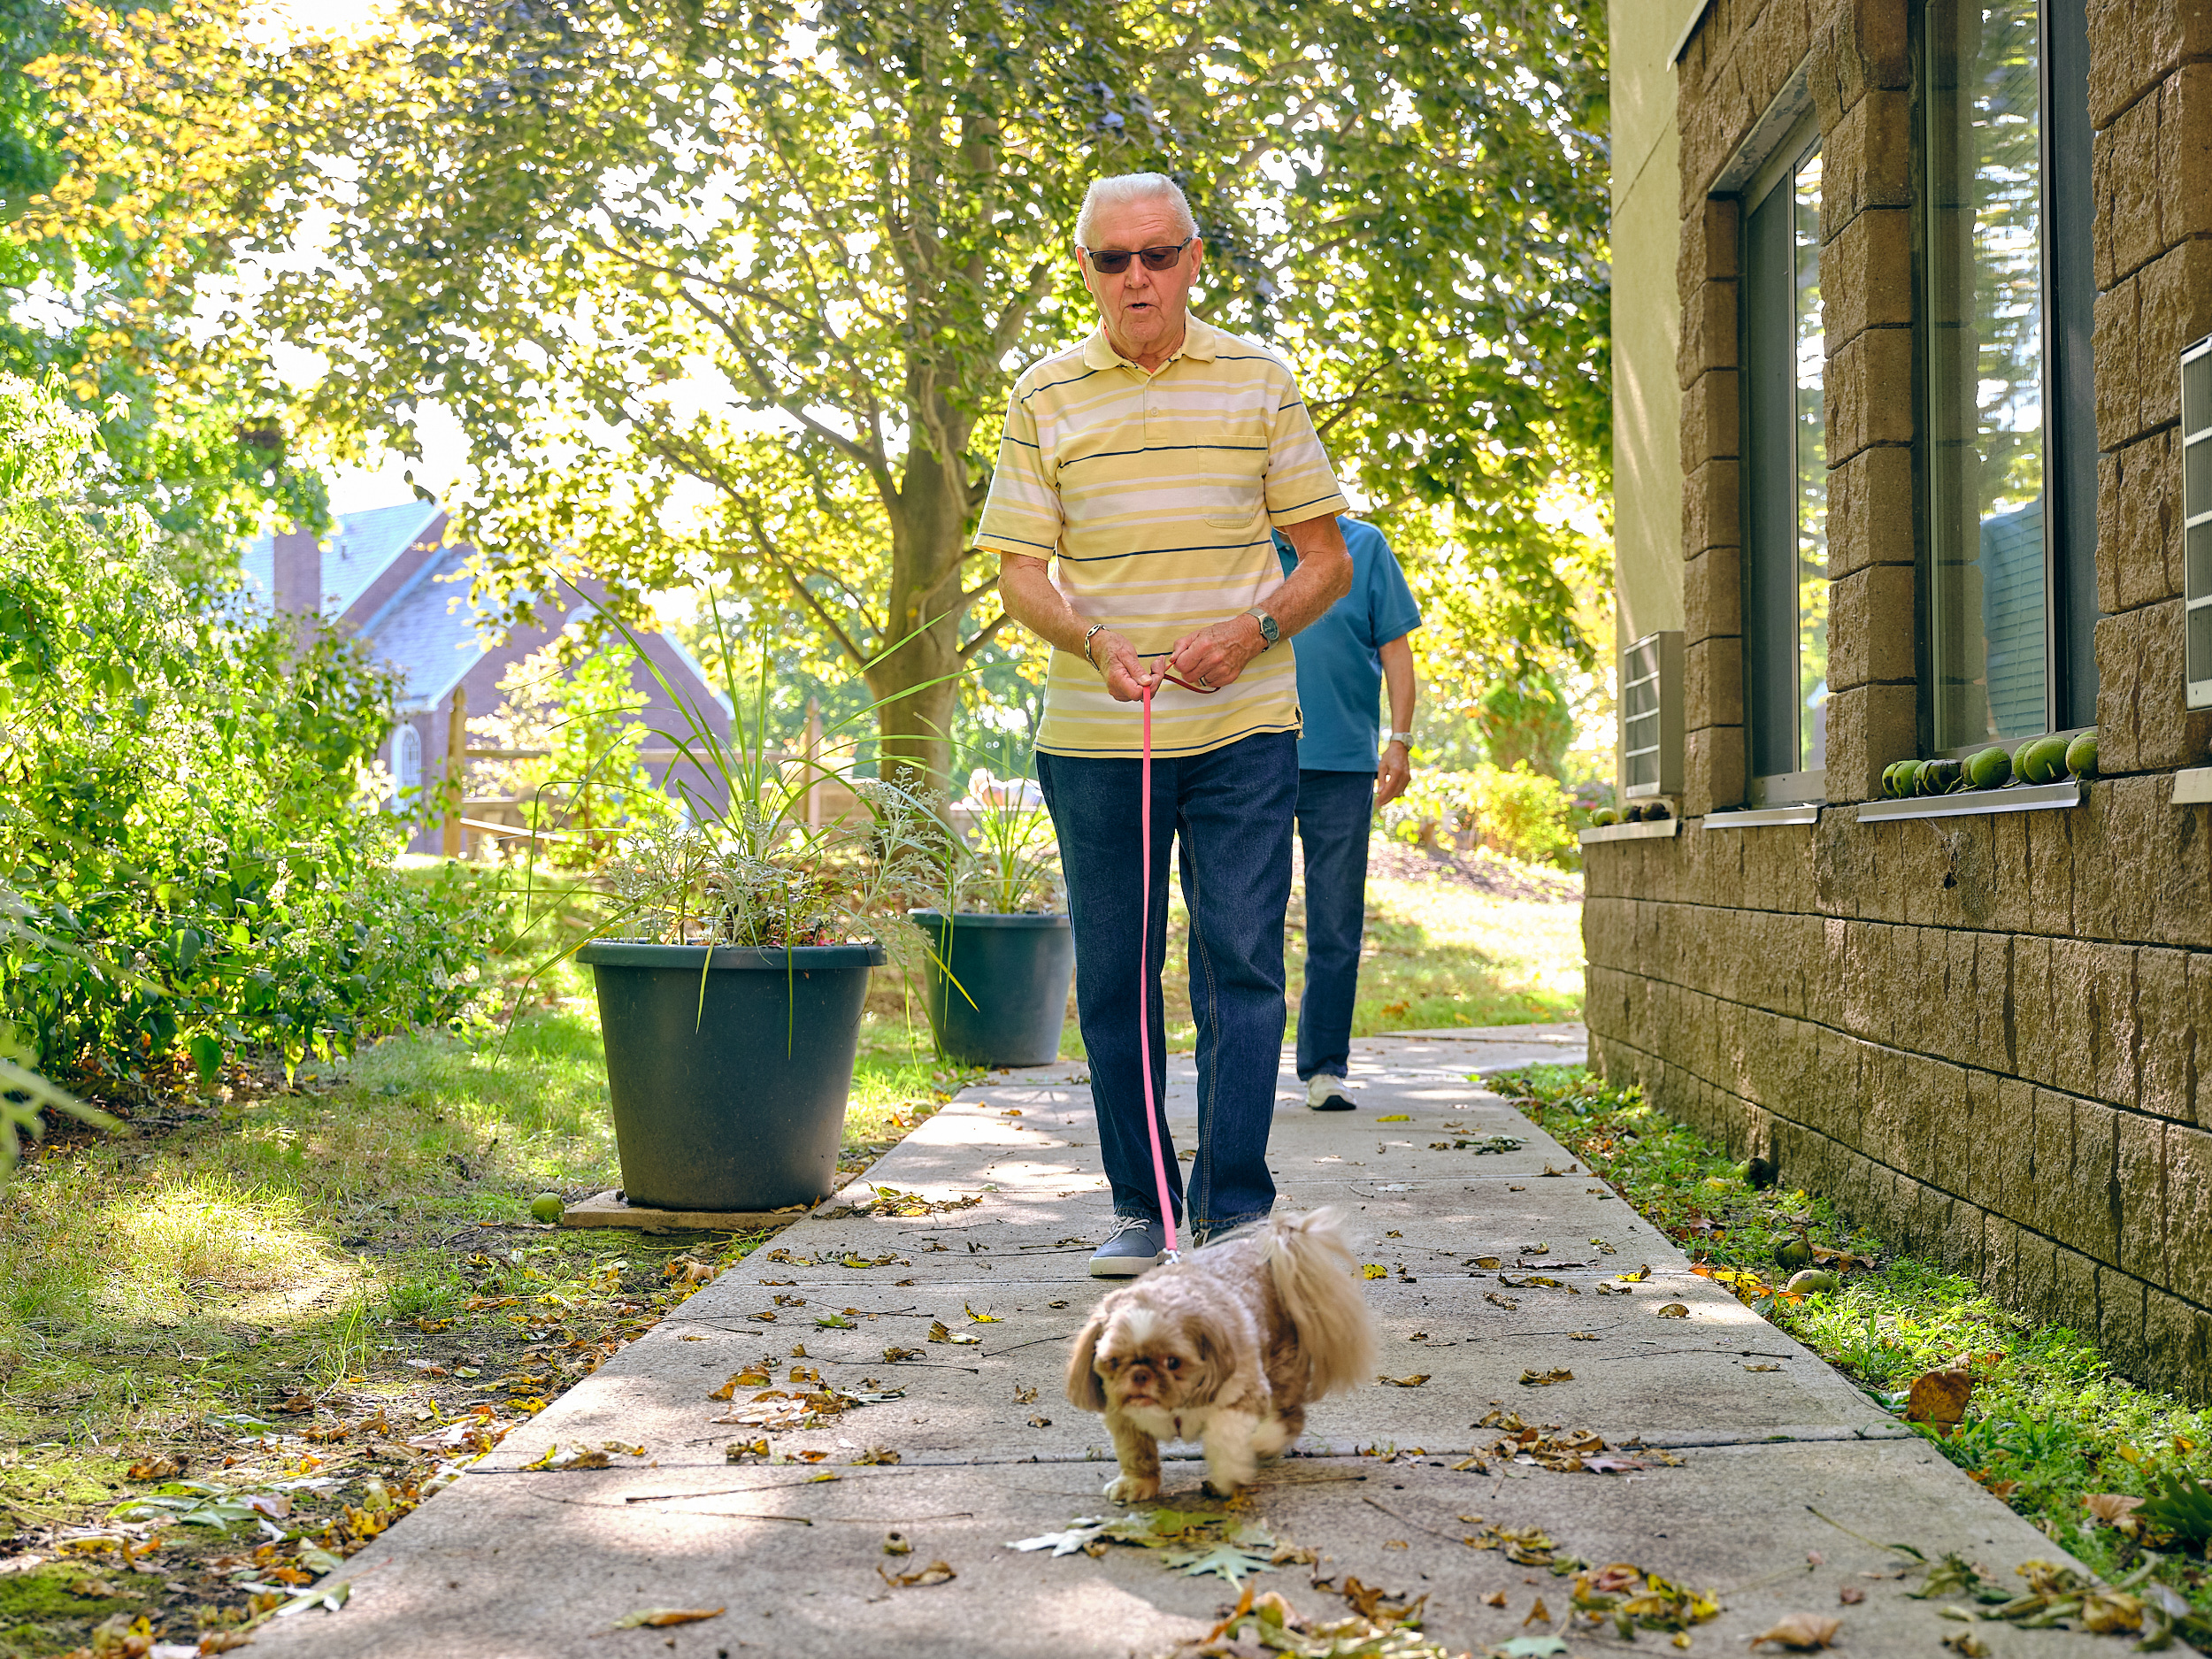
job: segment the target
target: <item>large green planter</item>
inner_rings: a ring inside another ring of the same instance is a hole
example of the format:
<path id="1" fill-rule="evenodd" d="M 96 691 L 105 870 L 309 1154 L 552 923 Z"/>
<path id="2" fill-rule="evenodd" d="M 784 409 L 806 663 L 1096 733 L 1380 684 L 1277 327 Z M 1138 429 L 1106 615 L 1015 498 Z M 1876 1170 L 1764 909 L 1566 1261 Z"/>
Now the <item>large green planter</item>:
<path id="1" fill-rule="evenodd" d="M 870 970 L 887 959 L 878 944 L 853 944 L 772 949 L 726 947 L 708 949 L 602 940 L 588 942 L 577 954 L 594 972 L 603 1028 L 611 1108 L 626 1196 L 634 1206 L 707 1211 L 758 1211 L 816 1202 L 832 1193 Z"/>
<path id="2" fill-rule="evenodd" d="M 936 956 L 926 969 L 930 1021 L 941 1053 L 967 1064 L 997 1066 L 1042 1064 L 1056 1060 L 1075 961 L 1071 923 L 1065 915 L 943 913 L 922 910 L 912 916 L 929 935 Z"/>

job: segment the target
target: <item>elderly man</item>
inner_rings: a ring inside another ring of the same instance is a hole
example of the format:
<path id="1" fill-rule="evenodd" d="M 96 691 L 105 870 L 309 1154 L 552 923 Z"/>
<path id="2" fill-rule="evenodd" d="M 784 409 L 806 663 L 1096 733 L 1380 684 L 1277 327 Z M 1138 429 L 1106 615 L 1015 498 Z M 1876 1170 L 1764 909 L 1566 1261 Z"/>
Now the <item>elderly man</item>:
<path id="1" fill-rule="evenodd" d="M 1205 250 L 1182 192 L 1163 174 L 1140 173 L 1096 180 L 1079 213 L 1075 253 L 1102 325 L 1081 346 L 1033 364 L 1018 380 L 977 546 L 1001 557 L 1000 588 L 1008 614 L 1053 645 L 1036 766 L 1060 845 L 1078 955 L 1078 1005 L 1117 1226 L 1090 1259 L 1094 1276 L 1132 1277 L 1157 1262 L 1165 1243 L 1143 1105 L 1148 1066 L 1176 1216 L 1195 1241 L 1265 1217 L 1275 1195 L 1266 1156 L 1286 1018 L 1283 938 L 1299 780 L 1297 676 L 1288 641 L 1348 590 L 1352 568 L 1335 516 L 1348 508 L 1289 370 L 1264 348 L 1187 314 Z M 1189 969 L 1199 1061 L 1197 1154 L 1186 1194 L 1164 1118 L 1165 1058 L 1160 977 L 1165 953 L 1168 854 L 1175 839 L 1190 924 Z M 1140 700 L 1154 688 L 1150 932 L 1141 937 Z M 1286 579 L 1276 563 L 1271 528 L 1281 530 L 1297 560 Z M 1139 996 L 1147 1005 L 1149 1053 L 1138 1050 Z"/>

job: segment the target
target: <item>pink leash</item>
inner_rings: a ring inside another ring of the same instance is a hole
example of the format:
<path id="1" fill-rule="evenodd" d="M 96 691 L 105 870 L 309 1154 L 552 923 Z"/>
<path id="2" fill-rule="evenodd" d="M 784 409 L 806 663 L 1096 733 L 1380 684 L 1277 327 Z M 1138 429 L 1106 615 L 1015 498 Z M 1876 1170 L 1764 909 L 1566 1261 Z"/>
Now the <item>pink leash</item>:
<path id="1" fill-rule="evenodd" d="M 1157 684 L 1143 687 L 1141 701 L 1141 818 L 1142 887 L 1138 1015 L 1141 1063 L 1149 1141 L 1164 1235 L 1166 1263 L 1179 1261 L 1176 1225 L 1157 1119 L 1158 1114 L 1150 1071 L 1148 1012 L 1150 867 L 1152 702 Z M 1209 695 L 1218 687 L 1194 686 L 1171 674 L 1166 679 L 1192 691 Z"/>

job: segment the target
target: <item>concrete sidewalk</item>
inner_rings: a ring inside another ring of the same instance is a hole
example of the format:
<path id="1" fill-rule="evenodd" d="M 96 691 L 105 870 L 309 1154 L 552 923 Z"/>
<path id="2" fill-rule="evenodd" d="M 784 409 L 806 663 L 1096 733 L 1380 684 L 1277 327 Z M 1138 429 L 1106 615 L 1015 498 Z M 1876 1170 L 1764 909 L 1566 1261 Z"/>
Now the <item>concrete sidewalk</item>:
<path id="1" fill-rule="evenodd" d="M 1055 1558 L 1004 1546 L 1110 1510 L 1099 1491 L 1114 1469 L 1103 1425 L 1061 1396 L 1066 1345 L 1104 1286 L 1084 1271 L 1110 1217 L 1081 1065 L 1000 1074 L 937 1114 L 878 1164 L 870 1181 L 970 1206 L 900 1219 L 831 1201 L 709 1286 L 347 1565 L 350 1604 L 284 1619 L 257 1640 L 270 1655 L 1153 1655 L 1204 1631 L 1234 1595 L 1218 1578 L 1179 1577 L 1139 1548 Z M 1841 1616 L 1845 1653 L 1944 1655 L 1938 1641 L 1965 1628 L 1905 1594 L 1895 1556 L 1861 1538 L 1966 1555 L 2008 1585 L 2020 1561 L 2060 1553 L 1799 1345 L 1750 1313 L 1470 1073 L 1582 1056 L 1579 1028 L 1554 1026 L 1364 1039 L 1355 1047 L 1356 1113 L 1310 1114 L 1286 1065 L 1271 1150 L 1284 1206 L 1344 1205 L 1360 1260 L 1388 1270 L 1368 1285 L 1386 1373 L 1425 1384 L 1367 1386 L 1315 1409 L 1300 1454 L 1263 1472 L 1248 1512 L 1320 1559 L 1258 1576 L 1304 1613 L 1340 1617 L 1343 1601 L 1308 1585 L 1313 1573 L 1428 1597 L 1430 1634 L 1475 1654 L 1518 1634 L 1536 1597 L 1564 1614 L 1571 1581 L 1460 1541 L 1484 1524 L 1545 1529 L 1563 1555 L 1630 1563 L 1717 1595 L 1725 1611 L 1694 1633 L 1696 1649 L 1732 1652 L 1791 1610 Z M 708 1395 L 756 1363 L 783 1386 L 795 1363 L 843 1390 L 899 1394 L 812 1429 L 765 1434 L 776 1455 L 827 1452 L 825 1463 L 726 1463 L 725 1443 L 762 1435 Z M 1677 1452 L 1680 1465 L 1608 1475 L 1488 1463 L 1486 1475 L 1450 1467 L 1498 1436 L 1476 1422 L 1494 1409 Z M 1997 1655 L 2122 1650 L 2114 1639 L 1977 1625 Z M 523 1472 L 549 1445 L 642 1443 L 604 1471 Z M 1206 1508 L 1194 1448 L 1169 1463 L 1162 1503 Z M 612 1632 L 620 1617 L 647 1608 L 727 1608 L 699 1624 Z M 1185 1146 L 1194 1121 L 1194 1066 L 1172 1063 L 1169 1110 Z M 952 1582 L 895 1589 L 879 1574 L 944 1560 Z M 1453 1143 L 1505 1133 L 1524 1148 L 1489 1156 Z M 1620 1647 L 1609 1634 L 1568 1633 L 1577 1653 Z M 910 1557 L 881 1553 L 889 1530 L 912 1540 Z M 1520 1378 L 1558 1370 L 1574 1380 L 1530 1387 Z M 979 1345 L 929 1340 L 933 1321 Z M 896 1464 L 855 1463 L 870 1448 L 896 1452 Z"/>

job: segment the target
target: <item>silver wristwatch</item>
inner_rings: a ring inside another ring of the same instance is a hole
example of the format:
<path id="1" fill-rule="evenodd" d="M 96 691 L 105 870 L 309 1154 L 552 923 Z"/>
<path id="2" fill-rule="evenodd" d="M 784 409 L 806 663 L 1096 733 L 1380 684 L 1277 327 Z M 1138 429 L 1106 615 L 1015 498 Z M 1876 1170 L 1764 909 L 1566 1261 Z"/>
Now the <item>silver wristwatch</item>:
<path id="1" fill-rule="evenodd" d="M 1261 606 L 1256 605 L 1248 609 L 1245 614 L 1256 618 L 1263 636 L 1263 651 L 1279 641 L 1280 636 L 1279 625 L 1274 618 Z"/>
<path id="2" fill-rule="evenodd" d="M 1409 731 L 1391 731 L 1386 735 L 1385 743 L 1393 742 L 1402 743 L 1410 746 L 1415 734 Z"/>

